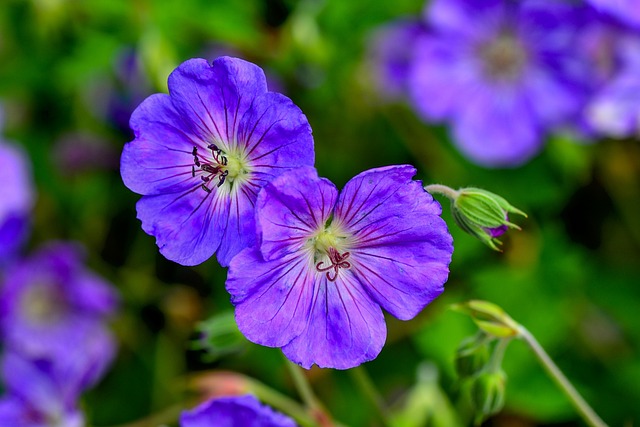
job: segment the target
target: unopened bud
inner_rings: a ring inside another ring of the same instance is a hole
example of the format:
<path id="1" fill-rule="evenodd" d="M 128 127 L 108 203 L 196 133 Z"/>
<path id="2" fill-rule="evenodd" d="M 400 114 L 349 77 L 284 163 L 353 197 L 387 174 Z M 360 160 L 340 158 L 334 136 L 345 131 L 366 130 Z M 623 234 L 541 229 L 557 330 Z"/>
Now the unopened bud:
<path id="1" fill-rule="evenodd" d="M 239 351 L 243 349 L 247 341 L 239 330 L 234 318 L 233 312 L 229 311 L 213 316 L 197 326 L 201 336 L 193 344 L 193 348 L 197 350 L 204 350 L 206 354 L 205 358 L 210 362 L 214 361 L 220 358 Z"/>
<path id="2" fill-rule="evenodd" d="M 514 213 L 527 217 L 525 213 L 514 207 L 503 198 L 486 190 L 475 188 L 464 188 L 456 191 L 456 197 L 452 199 L 452 216 L 460 228 L 482 241 L 494 250 L 498 250 L 501 243 L 497 238 L 506 232 L 510 228 L 521 229 L 517 225 L 509 221 L 509 213 Z"/>
<path id="3" fill-rule="evenodd" d="M 520 326 L 499 306 L 490 302 L 479 300 L 471 300 L 466 302 L 451 305 L 451 309 L 465 314 L 470 315 L 472 319 L 481 330 L 488 335 L 498 338 L 508 338 L 520 335 Z"/>
<path id="4" fill-rule="evenodd" d="M 472 385 L 471 392 L 471 397 L 476 409 L 476 420 L 478 424 L 488 417 L 497 413 L 503 408 L 505 399 L 506 377 L 504 371 L 500 370 L 496 372 L 487 372 L 479 374 L 475 379 Z"/>
<path id="5" fill-rule="evenodd" d="M 456 351 L 455 358 L 455 369 L 460 379 L 464 379 L 472 377 L 481 371 L 485 366 L 489 360 L 489 338 L 485 333 L 480 333 L 474 336 L 465 338 Z"/>

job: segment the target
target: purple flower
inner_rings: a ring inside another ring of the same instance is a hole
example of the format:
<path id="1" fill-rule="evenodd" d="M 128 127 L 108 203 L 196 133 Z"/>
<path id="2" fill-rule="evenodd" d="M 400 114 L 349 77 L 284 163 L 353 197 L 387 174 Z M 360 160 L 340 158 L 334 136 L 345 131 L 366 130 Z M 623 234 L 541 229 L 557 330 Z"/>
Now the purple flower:
<path id="1" fill-rule="evenodd" d="M 591 97 L 582 114 L 581 120 L 586 134 L 591 137 L 601 135 L 617 137 L 633 136 L 640 128 L 640 51 L 640 36 L 637 31 L 632 31 L 609 20 L 603 20 L 601 16 L 595 13 L 590 16 L 590 23 L 584 26 L 581 37 L 582 44 L 579 48 L 584 56 L 583 78 L 589 82 Z"/>
<path id="2" fill-rule="evenodd" d="M 434 0 L 426 12 L 426 20 L 431 32 L 417 43 L 414 63 L 409 82 L 412 100 L 420 114 L 428 120 L 445 121 L 451 123 L 454 141 L 465 155 L 478 164 L 492 167 L 520 165 L 534 155 L 542 148 L 544 132 L 578 112 L 585 95 L 580 85 L 572 80 L 575 57 L 572 53 L 574 40 L 579 31 L 579 8 L 560 2 L 514 2 L 507 0 Z"/>
<path id="3" fill-rule="evenodd" d="M 136 137 L 124 147 L 121 163 L 122 178 L 128 187 L 143 196 L 136 206 L 144 231 L 155 236 L 161 253 L 169 259 L 184 265 L 197 265 L 217 253 L 218 260 L 224 267 L 242 249 L 255 243 L 254 206 L 258 190 L 268 182 L 290 168 L 314 164 L 314 152 L 310 127 L 304 114 L 286 96 L 268 91 L 264 74 L 258 66 L 236 58 L 222 57 L 209 64 L 203 59 L 192 59 L 181 64 L 169 77 L 169 95 L 155 94 L 145 100 L 132 114 L 131 125 Z"/>
<path id="4" fill-rule="evenodd" d="M 296 427 L 296 423 L 290 418 L 274 411 L 270 408 L 261 404 L 256 398 L 250 395 L 235 397 L 226 397 L 214 399 L 204 403 L 190 411 L 183 412 L 180 418 L 180 427 L 233 427 L 237 426 L 250 427 Z"/>
<path id="5" fill-rule="evenodd" d="M 67 370 L 77 370 L 75 377 L 82 383 L 78 387 L 85 388 L 95 382 L 104 372 L 114 354 L 114 342 L 104 325 L 105 317 L 114 311 L 117 300 L 116 294 L 106 282 L 83 266 L 79 247 L 68 243 L 53 243 L 41 249 L 29 258 L 17 263 L 9 270 L 0 290 L 0 328 L 6 348 L 34 359 L 47 359 Z"/>
<path id="6" fill-rule="evenodd" d="M 81 391 L 75 387 L 77 383 L 74 380 L 73 373 L 58 369 L 50 361 L 38 360 L 30 360 L 11 352 L 4 356 L 2 363 L 2 371 L 6 389 L 8 393 L 0 399 L 0 425 L 4 426 L 27 427 L 84 427 L 84 418 L 77 408 L 77 401 Z"/>
<path id="7" fill-rule="evenodd" d="M 392 23 L 378 29 L 373 36 L 370 44 L 370 62 L 373 76 L 380 92 L 389 99 L 394 99 L 406 96 L 408 90 L 407 86 L 410 67 L 413 61 L 415 44 L 419 37 L 426 32 L 425 24 L 416 19 L 406 18 Z"/>
<path id="8" fill-rule="evenodd" d="M 0 265 L 16 254 L 18 249 L 26 238 L 28 233 L 29 214 L 34 201 L 33 186 L 30 167 L 24 152 L 16 146 L 5 144 L 0 141 L 0 182 L 4 188 L 0 200 Z"/>
<path id="9" fill-rule="evenodd" d="M 594 6 L 597 9 L 609 13 L 613 16 L 630 25 L 640 28 L 640 8 L 638 5 L 637 0 L 587 0 L 587 2 Z"/>
<path id="10" fill-rule="evenodd" d="M 363 172 L 349 181 L 340 194 L 331 182 L 317 176 L 314 168 L 301 168 L 283 175 L 265 186 L 258 197 L 256 212 L 261 243 L 240 253 L 231 263 L 226 286 L 236 307 L 236 320 L 241 331 L 253 342 L 272 347 L 280 347 L 288 358 L 306 368 L 316 365 L 346 370 L 377 357 L 384 343 L 387 332 L 381 307 L 401 320 L 411 319 L 443 291 L 453 250 L 451 237 L 441 216 L 441 207 L 422 187 L 420 183 L 411 179 L 415 172 L 413 167 L 407 165 L 379 168 Z"/>

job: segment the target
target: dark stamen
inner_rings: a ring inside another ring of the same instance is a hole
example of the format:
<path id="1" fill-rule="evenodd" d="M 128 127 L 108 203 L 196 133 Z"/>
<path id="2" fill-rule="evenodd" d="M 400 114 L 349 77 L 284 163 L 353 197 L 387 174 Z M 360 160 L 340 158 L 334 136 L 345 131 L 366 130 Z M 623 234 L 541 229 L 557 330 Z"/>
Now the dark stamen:
<path id="1" fill-rule="evenodd" d="M 194 156 L 194 164 L 191 171 L 192 177 L 196 177 L 196 166 L 208 175 L 201 175 L 200 178 L 204 183 L 200 187 L 209 194 L 213 191 L 206 185 L 211 181 L 214 176 L 218 175 L 218 183 L 215 185 L 218 187 L 222 186 L 230 172 L 221 169 L 229 163 L 227 157 L 223 155 L 223 151 L 215 144 L 211 143 L 206 147 L 211 150 L 213 161 L 205 158 L 201 163 L 198 153 L 198 148 L 194 146 L 191 154 Z"/>

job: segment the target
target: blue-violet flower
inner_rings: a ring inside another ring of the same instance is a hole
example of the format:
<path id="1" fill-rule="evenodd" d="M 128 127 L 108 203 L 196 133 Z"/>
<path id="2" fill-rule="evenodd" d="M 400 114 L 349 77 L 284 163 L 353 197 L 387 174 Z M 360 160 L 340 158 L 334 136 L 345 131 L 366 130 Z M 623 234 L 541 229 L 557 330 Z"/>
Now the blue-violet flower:
<path id="1" fill-rule="evenodd" d="M 155 94 L 146 99 L 133 113 L 130 123 L 136 138 L 124 147 L 121 162 L 121 173 L 126 186 L 143 196 L 136 206 L 144 231 L 155 236 L 161 253 L 169 259 L 184 265 L 196 265 L 216 254 L 221 265 L 227 266 L 236 253 L 255 242 L 254 205 L 259 189 L 275 177 L 290 168 L 314 164 L 314 153 L 311 129 L 304 114 L 290 99 L 278 93 L 268 92 L 264 73 L 258 66 L 240 59 L 221 57 L 210 63 L 202 59 L 191 59 L 181 64 L 168 78 L 169 94 Z"/>
<path id="2" fill-rule="evenodd" d="M 263 188 L 257 199 L 256 210 L 260 244 L 246 249 L 232 260 L 226 285 L 236 309 L 236 320 L 241 331 L 253 342 L 270 347 L 280 347 L 289 359 L 308 369 L 315 363 L 321 367 L 348 369 L 375 358 L 381 350 L 387 335 L 382 308 L 401 320 L 410 320 L 443 291 L 453 250 L 452 239 L 441 216 L 441 206 L 412 178 L 416 171 L 412 166 L 404 165 L 368 170 L 351 179 L 340 193 L 330 181 L 318 177 L 314 168 L 306 167 L 282 175 Z"/>
<path id="3" fill-rule="evenodd" d="M 0 288 L 0 329 L 5 347 L 30 358 L 50 360 L 58 366 L 67 366 L 78 371 L 85 387 L 96 381 L 104 372 L 113 357 L 115 348 L 112 338 L 104 323 L 106 317 L 114 311 L 117 301 L 117 296 L 112 288 L 101 278 L 84 267 L 80 248 L 74 244 L 57 242 L 48 244 L 30 257 L 11 266 Z"/>
<path id="4" fill-rule="evenodd" d="M 415 59 L 409 80 L 411 98 L 419 114 L 429 121 L 445 121 L 451 124 L 454 143 L 469 158 L 480 165 L 492 167 L 515 166 L 525 162 L 538 152 L 543 145 L 545 132 L 577 112 L 584 101 L 584 92 L 572 78 L 574 40 L 579 31 L 574 15 L 578 8 L 564 2 L 549 2 L 497 0 L 435 0 L 428 5 L 425 17 L 430 32 L 416 43 Z"/>
<path id="5" fill-rule="evenodd" d="M 234 427 L 238 426 L 249 427 L 296 427 L 296 423 L 290 418 L 274 411 L 270 408 L 261 404 L 254 396 L 248 395 L 242 396 L 224 397 L 211 400 L 200 405 L 190 411 L 183 412 L 180 418 L 180 427 Z"/>

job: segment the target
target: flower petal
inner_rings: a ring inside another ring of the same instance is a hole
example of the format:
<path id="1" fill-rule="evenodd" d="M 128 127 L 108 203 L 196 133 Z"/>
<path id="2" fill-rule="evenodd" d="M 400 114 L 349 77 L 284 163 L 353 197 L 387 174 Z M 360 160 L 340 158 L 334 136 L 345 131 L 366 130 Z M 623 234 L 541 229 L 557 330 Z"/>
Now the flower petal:
<path id="1" fill-rule="evenodd" d="M 404 320 L 412 318 L 443 291 L 443 285 L 448 277 L 448 268 L 453 250 L 452 240 L 445 222 L 440 218 L 441 206 L 422 187 L 420 182 L 411 180 L 416 171 L 413 167 L 406 165 L 374 169 L 360 174 L 347 183 L 336 206 L 335 221 L 340 222 L 353 237 L 350 262 L 353 274 L 372 299 L 397 318 Z"/>
<path id="2" fill-rule="evenodd" d="M 132 114 L 131 125 L 136 137 L 133 141 L 125 144 L 121 158 L 121 175 L 126 186 L 133 191 L 143 195 L 154 195 L 169 192 L 178 192 L 192 187 L 199 179 L 192 176 L 192 168 L 194 164 L 192 152 L 194 146 L 204 147 L 202 141 L 193 134 L 189 124 L 176 111 L 172 104 L 169 96 L 164 94 L 156 94 L 147 98 Z"/>
<path id="3" fill-rule="evenodd" d="M 303 167 L 282 175 L 263 188 L 258 197 L 256 212 L 256 216 L 261 237 L 261 248 L 262 254 L 266 260 L 275 260 L 300 249 L 306 240 L 316 231 L 323 228 L 330 216 L 337 197 L 337 190 L 331 182 L 323 178 L 319 178 L 315 169 L 311 167 Z"/>
<path id="4" fill-rule="evenodd" d="M 266 78 L 261 68 L 254 64 L 240 59 L 228 57 L 219 57 L 210 64 L 205 59 L 193 59 L 183 62 L 169 77 L 168 84 L 172 102 L 181 115 L 190 120 L 202 140 L 219 144 L 223 150 L 228 151 L 229 146 L 236 143 L 239 122 L 250 107 L 257 96 L 267 92 Z"/>
<path id="5" fill-rule="evenodd" d="M 295 254 L 271 261 L 265 261 L 257 248 L 248 248 L 236 256 L 231 262 L 226 284 L 227 291 L 231 294 L 231 301 L 236 306 L 235 316 L 240 330 L 249 340 L 262 345 L 273 347 L 280 347 L 288 343 L 304 329 L 311 304 L 315 276 L 308 258 Z"/>
<path id="6" fill-rule="evenodd" d="M 311 128 L 306 117 L 298 107 L 287 97 L 277 93 L 270 92 L 257 97 L 248 111 L 240 120 L 238 132 L 238 143 L 244 145 L 246 154 L 251 168 L 254 172 L 252 178 L 261 186 L 290 168 L 295 168 L 301 166 L 314 166 L 314 148 Z"/>
<path id="7" fill-rule="evenodd" d="M 344 274 L 335 282 L 330 282 L 323 276 L 316 281 L 311 310 L 305 330 L 282 349 L 285 355 L 291 360 L 309 370 L 314 363 L 323 368 L 348 369 L 373 359 L 380 353 L 386 338 L 386 327 L 381 309 L 369 296 L 351 274 Z"/>
<path id="8" fill-rule="evenodd" d="M 499 88 L 487 86 L 488 87 L 476 87 L 476 92 L 468 94 L 465 108 L 453 125 L 453 140 L 462 152 L 476 163 L 489 167 L 515 167 L 530 159 L 541 149 L 544 142 L 542 134 L 538 124 L 522 94 L 516 92 L 517 88 Z"/>
<path id="9" fill-rule="evenodd" d="M 413 104 L 419 113 L 427 120 L 442 120 L 448 118 L 458 110 L 460 105 L 460 99 L 464 98 L 474 85 L 478 84 L 480 64 L 470 50 L 473 48 L 464 41 L 457 41 L 446 39 L 433 35 L 422 36 L 416 44 L 415 59 L 409 73 L 409 94 Z"/>
<path id="10" fill-rule="evenodd" d="M 229 197 L 222 192 L 206 193 L 197 185 L 192 189 L 182 194 L 176 193 L 142 197 L 136 206 L 138 217 L 142 222 L 142 228 L 148 234 L 155 236 L 160 252 L 167 258 L 183 265 L 197 265 L 210 258 L 219 247 L 222 239 L 229 214 Z"/>

